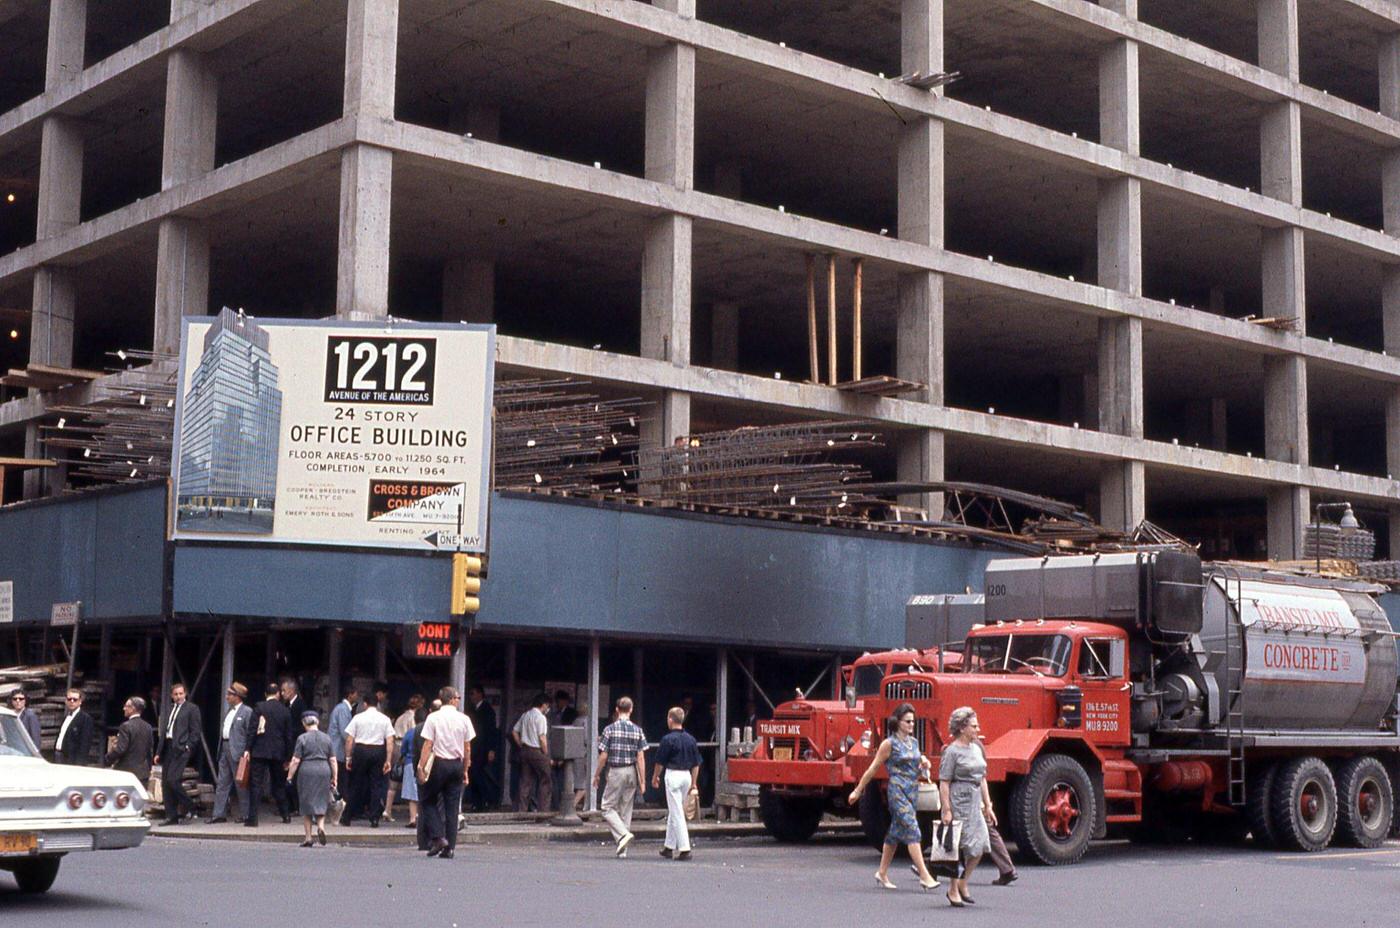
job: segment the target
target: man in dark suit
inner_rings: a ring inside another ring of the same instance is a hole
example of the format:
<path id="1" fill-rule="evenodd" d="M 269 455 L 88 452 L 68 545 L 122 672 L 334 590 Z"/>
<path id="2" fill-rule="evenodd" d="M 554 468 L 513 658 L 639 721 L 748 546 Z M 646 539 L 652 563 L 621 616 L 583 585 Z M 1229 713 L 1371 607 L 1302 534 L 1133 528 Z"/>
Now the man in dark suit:
<path id="1" fill-rule="evenodd" d="M 65 699 L 66 715 L 61 725 L 55 748 L 55 761 L 60 764 L 81 765 L 90 765 L 95 726 L 93 719 L 82 709 L 83 695 L 81 691 L 74 689 L 67 691 Z"/>
<path id="2" fill-rule="evenodd" d="M 217 754 L 216 790 L 212 815 L 206 824 L 216 824 L 228 821 L 228 804 L 231 793 L 235 799 L 234 821 L 241 821 L 247 817 L 248 789 L 236 782 L 238 767 L 247 748 L 249 719 L 253 716 L 253 709 L 246 704 L 247 687 L 234 681 L 226 692 L 227 711 L 220 725 L 220 739 Z"/>
<path id="3" fill-rule="evenodd" d="M 299 733 L 302 715 L 308 710 L 307 704 L 300 695 L 298 682 L 290 678 L 284 678 L 281 683 L 280 697 L 287 707 L 295 731 Z M 299 797 L 294 777 L 292 782 L 287 785 L 287 794 L 290 811 L 295 816 L 299 810 Z M 288 748 L 286 760 L 289 764 L 297 735 L 294 733 Z"/>
<path id="4" fill-rule="evenodd" d="M 270 791 L 283 822 L 291 822 L 285 787 L 285 773 L 294 741 L 291 717 L 285 704 L 279 699 L 279 684 L 269 683 L 265 689 L 265 699 L 257 705 L 248 721 L 248 744 L 244 754 L 250 758 L 251 772 L 248 811 L 244 826 L 257 827 L 261 799 Z"/>
<path id="5" fill-rule="evenodd" d="M 500 745 L 500 732 L 495 710 L 487 700 L 483 688 L 478 684 L 469 689 L 470 713 L 476 732 L 469 775 L 469 804 L 474 811 L 485 811 L 495 807 L 499 802 L 499 780 L 496 763 Z"/>
<path id="6" fill-rule="evenodd" d="M 128 699 L 123 706 L 124 721 L 118 728 L 113 749 L 106 754 L 105 763 L 108 767 L 132 773 L 144 785 L 150 776 L 154 746 L 154 729 L 141 716 L 145 709 L 145 700 L 137 695 Z"/>
<path id="7" fill-rule="evenodd" d="M 179 824 L 182 817 L 193 817 L 197 805 L 182 787 L 183 773 L 202 741 L 202 718 L 198 707 L 188 701 L 184 683 L 175 683 L 171 689 L 172 704 L 159 726 L 156 762 L 162 766 L 162 789 L 166 816 L 162 823 L 167 826 Z"/>

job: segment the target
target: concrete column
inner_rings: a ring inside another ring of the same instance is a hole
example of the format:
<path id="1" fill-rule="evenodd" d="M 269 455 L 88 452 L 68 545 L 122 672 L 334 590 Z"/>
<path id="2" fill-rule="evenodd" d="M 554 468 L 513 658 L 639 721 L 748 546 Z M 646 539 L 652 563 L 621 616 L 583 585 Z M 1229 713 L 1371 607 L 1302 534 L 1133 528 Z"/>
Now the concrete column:
<path id="1" fill-rule="evenodd" d="M 1120 531 L 1132 531 L 1145 517 L 1145 467 L 1141 461 L 1125 461 L 1121 462 L 1111 462 L 1104 467 L 1100 475 L 1100 523 L 1108 528 Z"/>
<path id="2" fill-rule="evenodd" d="M 1118 40 L 1109 45 L 1100 55 L 1099 72 L 1100 135 L 1102 144 L 1133 154 L 1140 153 L 1139 51 L 1137 43 L 1129 40 Z"/>
<path id="3" fill-rule="evenodd" d="M 1267 496 L 1267 536 L 1268 558 L 1275 560 L 1295 560 L 1304 558 L 1303 535 L 1304 527 L 1311 519 L 1310 490 L 1305 486 L 1282 486 L 1269 489 Z"/>
<path id="4" fill-rule="evenodd" d="M 1295 81 L 1299 80 L 1299 34 L 1297 0 L 1257 0 L 1258 61 L 1262 68 Z"/>
<path id="5" fill-rule="evenodd" d="M 1098 372 L 1098 423 L 1100 431 L 1141 438 L 1144 427 L 1144 410 L 1142 380 L 1142 321 L 1135 318 L 1110 318 L 1099 321 Z M 1100 521 L 1108 528 L 1129 531 L 1145 518 L 1145 472 L 1142 462 L 1128 460 L 1108 462 L 1100 473 Z"/>
<path id="6" fill-rule="evenodd" d="M 1261 191 L 1265 195 L 1298 207 L 1302 204 L 1301 135 L 1301 108 L 1296 101 L 1283 101 L 1266 106 L 1260 125 Z"/>
<path id="7" fill-rule="evenodd" d="M 388 315 L 389 244 L 393 156 L 390 151 L 366 145 L 354 145 L 342 151 L 337 281 L 336 315 L 343 318 L 382 318 Z"/>
<path id="8" fill-rule="evenodd" d="M 234 681 L 235 670 L 236 622 L 231 620 L 225 626 L 221 634 L 221 685 L 220 694 L 226 693 Z"/>
<path id="9" fill-rule="evenodd" d="M 496 263 L 494 258 L 475 256 L 458 256 L 448 260 L 444 266 L 442 303 L 444 321 L 458 321 L 488 324 L 494 322 L 495 288 Z"/>
<path id="10" fill-rule="evenodd" d="M 729 719 L 728 702 L 729 680 L 729 652 L 727 648 L 717 648 L 716 659 L 716 716 L 714 720 L 717 744 L 715 751 L 715 784 L 716 788 L 727 779 L 727 748 L 729 736 Z"/>
<path id="11" fill-rule="evenodd" d="M 1307 386 L 1307 369 L 1303 358 L 1295 356 L 1269 357 L 1265 365 L 1265 433 L 1266 456 L 1270 459 L 1307 466 L 1309 459 L 1308 427 L 1306 406 Z"/>
<path id="12" fill-rule="evenodd" d="M 171 216 L 161 220 L 158 229 L 156 283 L 153 346 L 156 352 L 174 352 L 178 350 L 183 316 L 206 316 L 209 310 L 210 246 L 207 228 L 202 220 L 187 217 Z"/>
<path id="13" fill-rule="evenodd" d="M 50 0 L 45 76 L 45 89 L 51 89 L 77 77 L 83 71 L 85 49 L 87 0 Z"/>
<path id="14" fill-rule="evenodd" d="M 517 644 L 514 639 L 506 642 L 505 655 L 505 674 L 501 724 L 503 754 L 501 783 L 502 791 L 502 802 L 508 807 L 514 806 L 514 795 L 511 773 L 515 760 L 515 746 L 509 735 L 516 721 L 514 698 L 517 672 Z"/>
<path id="15" fill-rule="evenodd" d="M 1098 258 L 1097 281 L 1100 286 L 1137 296 L 1142 294 L 1143 265 L 1142 242 L 1141 182 L 1135 178 L 1102 179 L 1098 183 Z"/>
<path id="16" fill-rule="evenodd" d="M 598 775 L 597 764 L 599 733 L 598 721 L 600 717 L 610 717 L 610 707 L 599 706 L 601 668 L 600 641 L 595 637 L 589 641 L 588 674 L 587 673 L 588 711 L 585 719 L 588 748 L 586 767 L 586 810 L 592 812 L 597 810 L 598 792 L 592 785 L 594 777 Z"/>
<path id="17" fill-rule="evenodd" d="M 671 214 L 652 219 L 647 229 L 643 252 L 640 337 L 641 357 L 667 361 L 679 367 L 691 364 L 692 221 L 687 217 Z M 645 140 L 645 176 L 649 180 L 686 190 L 693 188 L 694 174 L 695 80 L 695 48 L 672 44 L 650 51 L 646 95 Z M 690 395 L 669 391 L 662 396 L 658 414 L 642 424 L 642 448 L 666 447 L 690 430 Z M 694 0 L 660 0 L 654 5 L 689 18 L 695 15 Z"/>
<path id="18" fill-rule="evenodd" d="M 64 232 L 77 226 L 80 220 L 83 155 L 84 143 L 79 123 L 72 118 L 60 116 L 45 117 L 42 127 L 39 177 L 37 197 L 37 238 L 41 240 Z"/>
<path id="19" fill-rule="evenodd" d="M 927 388 L 914 396 L 932 405 L 941 406 L 944 401 L 944 277 L 938 273 L 913 272 L 901 275 L 899 282 L 899 300 L 896 324 L 896 377 L 927 384 Z M 937 482 L 945 479 L 945 440 L 942 431 L 927 430 L 901 434 L 896 439 L 897 479 L 904 482 Z M 902 494 L 900 504 L 926 510 L 931 518 L 940 519 L 943 512 L 943 499 L 941 493 Z"/>
<path id="20" fill-rule="evenodd" d="M 332 708 L 339 702 L 342 696 L 343 639 L 344 635 L 343 628 L 326 628 L 327 673 L 329 690 L 329 705 L 326 709 Z"/>
<path id="21" fill-rule="evenodd" d="M 166 101 L 162 158 L 162 189 L 166 189 L 210 171 L 214 165 L 218 90 L 217 77 L 202 54 L 186 49 L 176 49 L 167 60 Z"/>
<path id="22" fill-rule="evenodd" d="M 348 0 L 347 15 L 344 97 L 344 114 L 384 119 L 393 119 L 397 55 L 397 34 L 399 15 L 399 0 Z"/>
<path id="23" fill-rule="evenodd" d="M 735 371 L 738 367 L 739 317 L 738 307 L 734 302 L 721 301 L 714 304 L 712 308 L 711 351 L 711 367 Z"/>

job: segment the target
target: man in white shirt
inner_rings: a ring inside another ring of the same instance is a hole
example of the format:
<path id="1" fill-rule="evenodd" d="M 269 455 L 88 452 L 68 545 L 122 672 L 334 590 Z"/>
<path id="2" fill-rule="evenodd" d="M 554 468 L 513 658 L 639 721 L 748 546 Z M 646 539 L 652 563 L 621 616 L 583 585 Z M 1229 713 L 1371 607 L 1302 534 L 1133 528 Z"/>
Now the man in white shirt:
<path id="1" fill-rule="evenodd" d="M 471 743 L 476 734 L 471 719 L 459 711 L 461 696 L 454 687 L 446 686 L 439 691 L 442 708 L 428 716 L 420 732 L 419 769 L 427 771 L 421 797 L 430 846 L 427 856 L 451 859 L 454 855 L 458 829 L 458 819 L 463 788 L 469 781 Z"/>
<path id="2" fill-rule="evenodd" d="M 212 815 L 206 824 L 216 824 L 228 821 L 228 808 L 230 796 L 234 796 L 235 806 L 233 820 L 241 822 L 248 816 L 248 789 L 236 782 L 237 769 L 248 744 L 247 729 L 248 721 L 253 715 L 252 708 L 246 704 L 248 691 L 244 684 L 234 681 L 226 692 L 227 710 L 220 727 L 220 740 L 218 749 L 215 797 Z"/>
<path id="3" fill-rule="evenodd" d="M 65 697 L 66 714 L 60 728 L 55 748 L 55 761 L 60 764 L 87 765 L 91 763 L 90 755 L 95 726 L 91 717 L 82 708 L 83 694 L 80 690 L 69 689 Z"/>
<path id="4" fill-rule="evenodd" d="M 527 812 L 533 800 L 536 811 L 549 811 L 552 791 L 552 777 L 547 736 L 548 724 L 545 711 L 550 706 L 550 698 L 546 693 L 539 693 L 532 702 L 531 708 L 521 715 L 512 730 L 512 739 L 520 750 L 520 759 L 523 765 L 516 802 L 516 812 Z"/>
<path id="5" fill-rule="evenodd" d="M 367 811 L 370 827 L 377 828 L 383 814 L 395 737 L 392 721 L 375 707 L 371 705 L 350 721 L 345 731 L 346 767 L 349 773 L 349 792 L 341 824 L 346 825 Z"/>

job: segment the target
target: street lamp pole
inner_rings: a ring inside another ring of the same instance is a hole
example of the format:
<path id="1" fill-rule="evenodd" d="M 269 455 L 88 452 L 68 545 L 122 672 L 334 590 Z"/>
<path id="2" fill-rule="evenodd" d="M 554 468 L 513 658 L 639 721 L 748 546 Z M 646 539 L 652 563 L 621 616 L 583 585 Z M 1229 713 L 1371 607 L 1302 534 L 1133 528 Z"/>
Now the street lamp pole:
<path id="1" fill-rule="evenodd" d="M 1350 502 L 1320 502 L 1315 505 L 1314 532 L 1315 567 L 1320 574 L 1320 534 L 1321 516 L 1323 511 L 1341 509 L 1343 513 L 1338 524 L 1339 528 L 1345 531 L 1353 530 L 1359 527 L 1359 523 L 1354 514 Z"/>

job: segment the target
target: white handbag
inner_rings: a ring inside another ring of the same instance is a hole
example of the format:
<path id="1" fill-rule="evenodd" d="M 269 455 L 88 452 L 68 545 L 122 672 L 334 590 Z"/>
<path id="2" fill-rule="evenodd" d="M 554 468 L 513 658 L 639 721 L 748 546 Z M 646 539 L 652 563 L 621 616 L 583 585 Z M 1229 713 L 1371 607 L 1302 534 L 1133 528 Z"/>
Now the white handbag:
<path id="1" fill-rule="evenodd" d="M 926 782 L 919 782 L 917 786 L 916 811 L 923 813 L 936 813 L 941 811 L 941 805 L 939 788 L 936 783 Z"/>
<path id="2" fill-rule="evenodd" d="M 959 860 L 960 852 L 959 848 L 961 832 L 961 822 L 955 821 L 950 824 L 938 823 L 935 827 L 933 840 L 928 850 L 927 858 L 930 862 L 941 863 L 954 863 Z"/>

